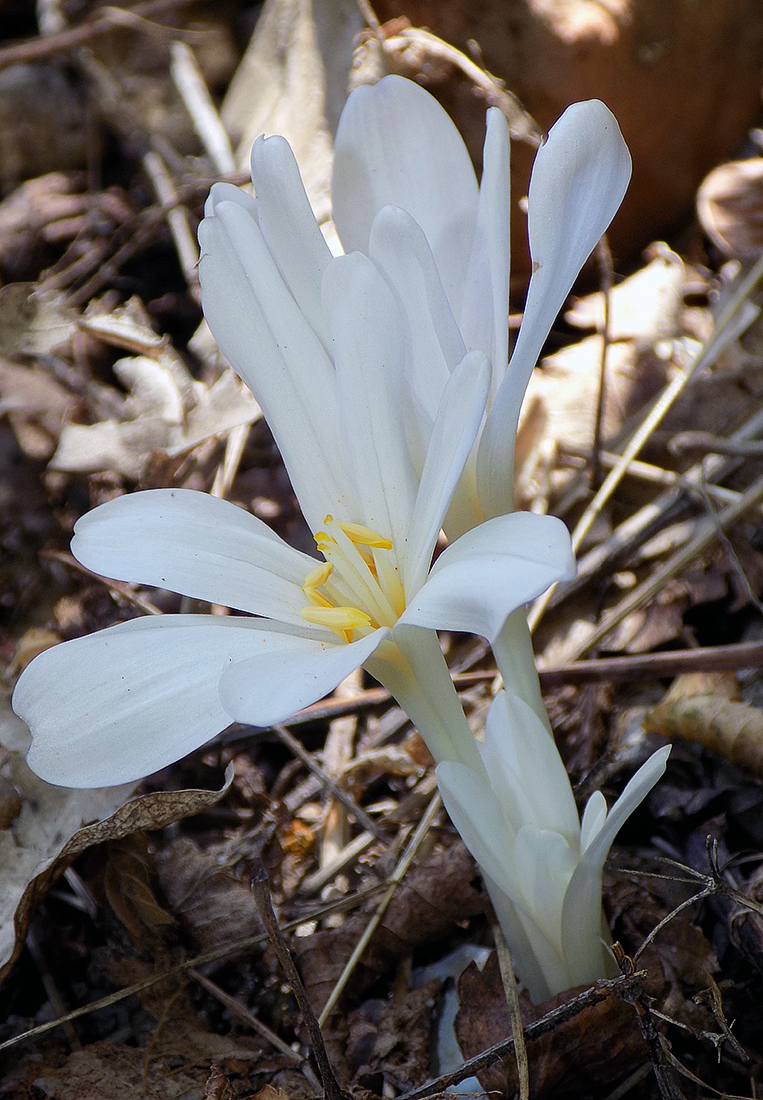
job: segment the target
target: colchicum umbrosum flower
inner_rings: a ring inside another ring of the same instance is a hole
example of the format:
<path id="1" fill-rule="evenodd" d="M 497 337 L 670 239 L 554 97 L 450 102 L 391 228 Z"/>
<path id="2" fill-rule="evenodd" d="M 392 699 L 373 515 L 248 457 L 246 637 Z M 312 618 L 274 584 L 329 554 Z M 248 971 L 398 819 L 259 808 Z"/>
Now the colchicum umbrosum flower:
<path id="1" fill-rule="evenodd" d="M 266 727 L 329 692 L 360 664 L 390 689 L 415 723 L 437 760 L 454 759 L 479 768 L 479 754 L 453 687 L 434 630 L 447 628 L 496 638 L 509 614 L 574 569 L 567 531 L 557 519 L 522 513 L 497 516 L 454 541 L 429 570 L 435 543 L 482 424 L 492 378 L 486 354 L 460 346 L 436 401 L 425 444 L 414 461 L 407 434 L 407 370 L 416 340 L 415 321 L 377 263 L 360 252 L 332 258 L 311 212 L 290 147 L 279 137 L 258 140 L 252 153 L 256 199 L 229 185 L 214 186 L 200 230 L 200 274 L 205 315 L 223 351 L 262 406 L 321 556 L 317 560 L 286 545 L 262 522 L 225 501 L 185 490 L 157 490 L 114 499 L 82 518 L 77 525 L 71 551 L 88 569 L 120 580 L 154 585 L 256 616 L 167 615 L 130 621 L 46 651 L 25 670 L 16 688 L 13 706 L 33 731 L 29 765 L 47 780 L 73 786 L 104 786 L 147 774 L 198 747 L 234 719 Z M 384 82 L 393 103 L 416 92 L 415 129 L 432 98 L 403 80 Z"/>
<path id="2" fill-rule="evenodd" d="M 213 186 L 200 232 L 203 312 L 222 350 L 263 408 L 316 545 L 316 557 L 294 550 L 257 518 L 226 501 L 183 489 L 149 491 L 113 499 L 76 524 L 72 553 L 99 574 L 162 588 L 236 610 L 240 615 L 166 615 L 133 620 L 47 650 L 22 673 L 12 701 L 33 732 L 29 764 L 44 779 L 69 786 L 102 787 L 147 775 L 198 747 L 234 720 L 267 727 L 329 692 L 361 664 L 396 696 L 434 753 L 446 807 L 481 866 L 522 977 L 535 998 L 601 975 L 608 968 L 601 921 L 601 868 L 616 830 L 662 772 L 665 753 L 657 754 L 639 772 L 608 816 L 601 794 L 591 798 L 581 825 L 540 695 L 523 605 L 574 571 L 569 534 L 553 517 L 513 512 L 513 450 L 520 405 L 534 362 L 575 277 L 615 212 L 627 185 L 631 161 L 614 119 L 600 102 L 576 104 L 557 123 L 536 159 L 527 202 L 533 270 L 522 328 L 508 366 L 509 208 L 509 133 L 503 114 L 490 110 L 481 186 L 457 130 L 437 102 L 416 84 L 392 76 L 350 95 L 337 134 L 333 189 L 334 220 L 346 254 L 332 257 L 310 208 L 292 152 L 283 138 L 258 139 L 251 156 L 256 198 L 226 183 Z M 492 704 L 484 746 L 474 739 L 456 694 L 436 636 L 439 629 L 481 634 L 493 645 L 507 691 Z M 443 527 L 452 542 L 432 566 L 435 543 Z"/>

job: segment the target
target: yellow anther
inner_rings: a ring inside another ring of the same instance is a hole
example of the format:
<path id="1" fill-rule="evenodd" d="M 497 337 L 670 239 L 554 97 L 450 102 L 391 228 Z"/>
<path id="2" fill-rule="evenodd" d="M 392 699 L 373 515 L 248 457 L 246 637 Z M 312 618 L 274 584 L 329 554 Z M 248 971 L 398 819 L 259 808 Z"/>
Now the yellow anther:
<path id="1" fill-rule="evenodd" d="M 313 568 L 307 575 L 304 580 L 303 589 L 319 587 L 326 582 L 332 573 L 334 568 L 332 564 L 328 563 L 321 563 Z"/>
<path id="2" fill-rule="evenodd" d="M 351 631 L 358 628 L 372 626 L 372 621 L 368 615 L 354 607 L 324 607 L 308 606 L 301 610 L 302 617 L 308 622 L 328 627 L 336 631 Z"/>
<path id="3" fill-rule="evenodd" d="M 314 536 L 314 541 L 320 548 L 320 544 L 332 541 L 327 533 L 323 531 L 318 531 Z"/>
<path id="4" fill-rule="evenodd" d="M 390 550 L 394 546 L 390 539 L 384 537 L 374 530 L 363 525 L 347 522 L 338 521 L 338 526 L 354 544 L 376 548 Z"/>

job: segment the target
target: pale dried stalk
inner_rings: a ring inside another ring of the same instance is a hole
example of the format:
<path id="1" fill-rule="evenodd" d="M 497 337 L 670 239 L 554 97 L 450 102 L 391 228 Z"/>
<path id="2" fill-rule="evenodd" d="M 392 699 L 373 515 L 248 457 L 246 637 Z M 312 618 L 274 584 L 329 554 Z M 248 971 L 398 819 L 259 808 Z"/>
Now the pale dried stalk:
<path id="1" fill-rule="evenodd" d="M 599 642 L 629 614 L 643 606 L 661 590 L 667 582 L 675 576 L 724 531 L 740 518 L 743 514 L 763 501 L 763 478 L 759 478 L 741 496 L 739 500 L 729 506 L 716 516 L 707 517 L 698 524 L 695 535 L 648 578 L 628 595 L 609 613 L 584 642 L 576 646 L 567 657 L 570 661 L 576 660 L 592 646 Z"/>
<path id="2" fill-rule="evenodd" d="M 213 101 L 193 51 L 184 42 L 174 41 L 171 45 L 171 74 L 176 87 L 185 105 L 195 130 L 214 168 L 223 175 L 235 172 L 236 164 L 229 137 Z"/>
<path id="3" fill-rule="evenodd" d="M 378 926 L 393 897 L 442 805 L 439 794 L 432 799 L 415 832 L 399 861 L 389 881 L 389 885 L 375 913 L 357 944 L 343 970 L 319 1018 L 318 1024 L 322 1027 L 333 1011 L 353 972 Z"/>
<path id="4" fill-rule="evenodd" d="M 731 340 L 735 339 L 751 322 L 752 318 L 745 318 L 742 311 L 749 302 L 749 296 L 763 276 L 763 253 L 748 274 L 741 282 L 726 304 L 709 338 L 703 345 L 691 365 L 669 382 L 632 437 L 616 466 L 612 469 L 582 516 L 572 535 L 573 550 L 577 550 L 626 474 L 630 464 L 668 413 L 677 399 L 698 370 L 710 366 Z M 553 586 L 534 605 L 528 617 L 532 629 L 536 628 L 554 593 Z"/>

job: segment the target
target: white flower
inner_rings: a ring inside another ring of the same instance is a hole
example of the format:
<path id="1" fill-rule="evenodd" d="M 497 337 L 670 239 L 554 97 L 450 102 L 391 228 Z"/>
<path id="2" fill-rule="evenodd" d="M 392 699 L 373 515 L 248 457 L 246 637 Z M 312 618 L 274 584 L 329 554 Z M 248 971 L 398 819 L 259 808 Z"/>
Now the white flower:
<path id="1" fill-rule="evenodd" d="M 601 909 L 602 869 L 617 832 L 663 774 L 670 746 L 657 750 L 631 779 L 609 813 L 602 792 L 595 792 L 587 803 L 581 825 L 567 774 L 550 732 L 526 702 L 503 691 L 494 700 L 487 719 L 484 744 L 479 746 L 483 767 L 478 770 L 452 760 L 440 763 L 435 771 L 445 806 L 461 836 L 483 871 L 496 912 L 510 946 L 516 969 L 536 1004 L 573 986 L 588 984 L 612 972 L 612 958 L 607 946 L 611 939 Z"/>
<path id="2" fill-rule="evenodd" d="M 416 291 L 413 271 L 409 296 L 400 278 L 393 289 L 373 259 L 360 253 L 331 258 L 312 214 L 290 148 L 281 137 L 257 141 L 252 156 L 257 199 L 227 185 L 214 186 L 200 231 L 204 312 L 224 353 L 262 405 L 321 556 L 319 561 L 289 547 L 260 521 L 229 503 L 186 490 L 158 490 L 114 499 L 80 519 L 71 550 L 89 569 L 124 581 L 151 584 L 259 617 L 174 615 L 135 620 L 56 647 L 37 658 L 18 680 L 13 706 L 33 731 L 30 766 L 46 780 L 79 787 L 115 784 L 149 773 L 198 747 L 234 719 L 267 727 L 327 693 L 361 663 L 389 689 L 414 721 L 437 759 L 459 760 L 479 769 L 479 756 L 447 671 L 434 629 L 464 630 L 495 638 L 510 613 L 573 571 L 568 533 L 559 520 L 521 513 L 499 516 L 452 543 L 429 571 L 434 545 L 482 423 L 492 375 L 484 353 L 462 347 L 428 408 L 431 424 L 415 462 L 406 437 L 406 370 L 417 339 L 416 318 L 403 305 Z M 416 130 L 431 98 L 418 91 L 410 124 Z M 409 84 L 394 80 L 389 91 L 407 101 Z"/>
<path id="3" fill-rule="evenodd" d="M 613 115 L 599 100 L 572 104 L 553 127 L 535 159 L 528 196 L 528 229 L 533 270 L 519 336 L 507 370 L 509 274 L 509 135 L 505 116 L 495 108 L 489 111 L 480 187 L 464 144 L 449 116 L 423 88 L 394 75 L 352 93 L 337 132 L 332 196 L 334 221 L 344 248 L 368 254 L 384 275 L 409 318 L 412 341 L 407 350 L 405 377 L 408 439 L 420 465 L 441 394 L 451 372 L 469 350 L 485 353 L 492 368 L 487 416 L 445 524 L 451 538 L 488 517 L 504 514 L 513 508 L 513 459 L 516 428 L 526 385 L 552 324 L 580 270 L 619 207 L 630 179 L 631 159 Z"/>

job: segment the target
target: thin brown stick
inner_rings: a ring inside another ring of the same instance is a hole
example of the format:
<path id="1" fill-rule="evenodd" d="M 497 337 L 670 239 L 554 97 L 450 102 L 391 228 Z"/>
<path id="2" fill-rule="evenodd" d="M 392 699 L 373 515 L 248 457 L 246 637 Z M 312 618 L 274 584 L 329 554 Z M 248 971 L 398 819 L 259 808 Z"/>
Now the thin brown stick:
<path id="1" fill-rule="evenodd" d="M 84 23 L 76 27 L 42 37 L 35 38 L 0 49 L 0 69 L 21 63 L 40 61 L 58 55 L 65 54 L 124 27 L 123 21 L 117 13 L 122 10 L 112 6 L 104 9 L 107 15 Z M 137 16 L 147 19 L 192 6 L 197 0 L 152 0 L 152 2 L 137 5 L 126 15 Z"/>
<path id="2" fill-rule="evenodd" d="M 263 868 L 253 876 L 251 883 L 252 892 L 258 912 L 283 969 L 290 987 L 297 1001 L 312 1044 L 312 1050 L 317 1066 L 324 1092 L 325 1100 L 348 1100 L 347 1094 L 340 1087 L 329 1061 L 320 1026 L 311 1005 L 298 970 L 278 923 L 271 902 L 267 873 Z"/>
<path id="3" fill-rule="evenodd" d="M 286 1058 L 298 1066 L 314 1087 L 319 1087 L 319 1082 L 305 1058 L 294 1050 L 266 1025 L 250 1012 L 246 1006 L 193 967 L 187 973 L 212 996 L 227 1008 L 229 1012 L 277 1050 Z"/>
<path id="4" fill-rule="evenodd" d="M 525 1041 L 531 1041 L 547 1034 L 585 1010 L 613 995 L 622 996 L 639 986 L 640 981 L 647 976 L 647 971 L 639 971 L 630 975 L 613 979 L 603 979 L 565 1004 L 549 1012 L 539 1020 L 527 1025 L 524 1030 Z M 500 1059 L 510 1055 L 514 1048 L 514 1038 L 509 1037 L 463 1063 L 460 1068 L 452 1073 L 439 1077 L 418 1088 L 402 1095 L 396 1100 L 426 1100 L 430 1097 L 437 1096 Z"/>

